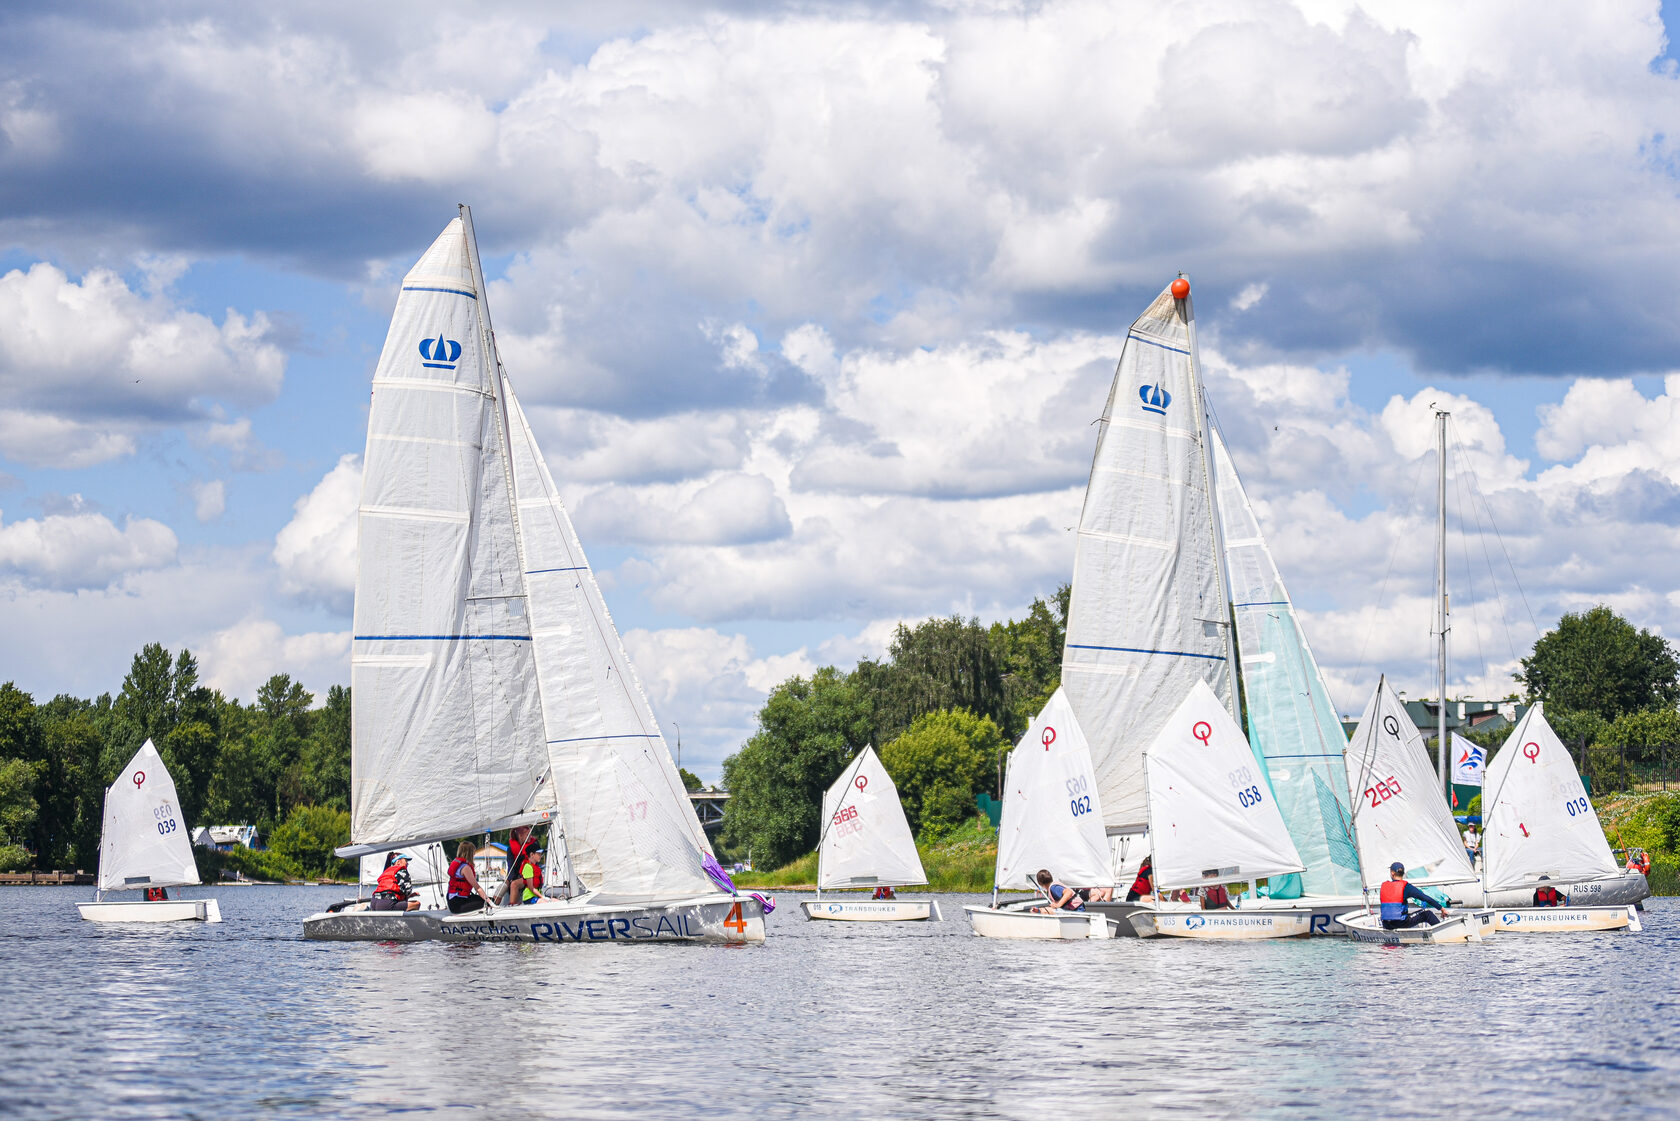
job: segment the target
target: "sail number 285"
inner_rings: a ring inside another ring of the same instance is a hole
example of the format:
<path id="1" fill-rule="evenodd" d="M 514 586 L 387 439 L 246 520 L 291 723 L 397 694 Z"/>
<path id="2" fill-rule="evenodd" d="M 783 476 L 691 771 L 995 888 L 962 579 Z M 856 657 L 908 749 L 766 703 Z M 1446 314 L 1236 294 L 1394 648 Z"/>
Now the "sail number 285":
<path id="1" fill-rule="evenodd" d="M 1401 793 L 1402 788 L 1396 777 L 1390 776 L 1384 780 L 1379 780 L 1371 787 L 1366 789 L 1364 793 L 1373 808 Z"/>

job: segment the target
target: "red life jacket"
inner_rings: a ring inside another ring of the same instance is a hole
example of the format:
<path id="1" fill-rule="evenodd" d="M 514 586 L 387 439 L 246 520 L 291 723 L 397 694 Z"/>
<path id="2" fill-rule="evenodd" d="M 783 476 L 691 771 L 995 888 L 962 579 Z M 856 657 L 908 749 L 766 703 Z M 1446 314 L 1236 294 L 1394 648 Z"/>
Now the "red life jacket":
<path id="1" fill-rule="evenodd" d="M 467 898 L 473 894 L 471 885 L 465 877 L 464 871 L 466 867 L 471 867 L 473 862 L 469 859 L 458 858 L 449 864 L 447 893 L 449 898 Z"/>
<path id="2" fill-rule="evenodd" d="M 1536 889 L 1535 898 L 1535 905 L 1540 906 L 1559 906 L 1564 903 L 1564 899 L 1554 886 L 1543 885 Z"/>
<path id="3" fill-rule="evenodd" d="M 1380 889 L 1380 919 L 1393 921 L 1405 919 L 1407 910 L 1405 899 L 1405 892 L 1408 885 L 1407 881 L 1391 879 L 1382 883 Z"/>
<path id="4" fill-rule="evenodd" d="M 1152 889 L 1152 864 L 1146 862 L 1140 869 L 1130 889 L 1131 892 L 1135 892 L 1141 895 L 1150 893 Z"/>
<path id="5" fill-rule="evenodd" d="M 534 839 L 528 835 L 523 844 L 518 842 L 510 835 L 508 842 L 508 857 L 507 866 L 509 870 L 509 878 L 518 878 L 520 874 L 520 868 L 535 845 Z"/>
<path id="6" fill-rule="evenodd" d="M 383 870 L 376 883 L 376 893 L 384 893 L 400 897 L 404 894 L 399 886 L 397 875 L 400 869 L 397 864 L 393 864 Z"/>

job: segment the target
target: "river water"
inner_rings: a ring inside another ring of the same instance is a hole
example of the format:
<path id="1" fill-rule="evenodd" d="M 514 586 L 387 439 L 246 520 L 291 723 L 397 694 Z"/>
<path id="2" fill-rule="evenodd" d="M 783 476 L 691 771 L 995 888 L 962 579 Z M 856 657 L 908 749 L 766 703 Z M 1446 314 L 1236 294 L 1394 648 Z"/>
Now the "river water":
<path id="1" fill-rule="evenodd" d="M 0 1116 L 27 1118 L 367 1117 L 396 1111 L 449 1117 L 876 1118 L 1345 1117 L 1655 1117 L 1680 1112 L 1680 899 L 1650 900 L 1643 934 L 1499 935 L 1478 946 L 1378 947 L 1325 939 L 1235 945 L 1158 940 L 1018 944 L 974 938 L 960 904 L 980 898 L 943 896 L 944 923 L 866 925 L 806 921 L 789 895 L 769 922 L 769 942 L 757 947 L 570 945 L 536 947 L 304 943 L 299 919 L 338 897 L 343 889 L 280 887 L 216 889 L 225 923 L 126 929 L 80 922 L 73 906 L 89 889 L 1 888 L 0 951 L 10 989 L 0 1012 Z"/>

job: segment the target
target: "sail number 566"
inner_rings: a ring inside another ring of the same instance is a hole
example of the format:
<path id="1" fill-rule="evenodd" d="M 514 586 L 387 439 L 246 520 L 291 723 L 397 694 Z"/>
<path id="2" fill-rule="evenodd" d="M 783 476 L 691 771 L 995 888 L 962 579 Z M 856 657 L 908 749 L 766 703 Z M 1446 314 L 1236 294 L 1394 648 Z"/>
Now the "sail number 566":
<path id="1" fill-rule="evenodd" d="M 1379 780 L 1373 787 L 1365 789 L 1364 794 L 1369 800 L 1371 807 L 1376 808 L 1382 803 L 1401 793 L 1402 788 L 1396 777 L 1391 775 L 1384 780 Z"/>

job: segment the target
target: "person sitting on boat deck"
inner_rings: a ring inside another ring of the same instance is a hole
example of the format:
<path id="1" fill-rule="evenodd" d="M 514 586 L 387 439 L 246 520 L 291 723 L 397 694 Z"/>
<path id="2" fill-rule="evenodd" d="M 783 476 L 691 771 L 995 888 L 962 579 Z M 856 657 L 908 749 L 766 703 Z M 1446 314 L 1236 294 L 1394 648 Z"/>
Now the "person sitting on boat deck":
<path id="1" fill-rule="evenodd" d="M 447 906 L 451 913 L 459 914 L 483 909 L 491 902 L 478 883 L 474 861 L 477 847 L 470 841 L 462 841 L 457 848 L 457 855 L 448 867 Z"/>
<path id="2" fill-rule="evenodd" d="M 1647 853 L 1643 849 L 1632 852 L 1628 859 L 1625 870 L 1638 872 L 1649 877 L 1651 862 Z"/>
<path id="3" fill-rule="evenodd" d="M 1200 889 L 1202 906 L 1203 910 L 1216 909 L 1227 909 L 1233 907 L 1227 888 L 1222 884 L 1213 884 Z"/>
<path id="4" fill-rule="evenodd" d="M 419 900 L 413 890 L 411 877 L 408 871 L 409 858 L 404 853 L 393 853 L 388 859 L 386 866 L 377 880 L 370 910 L 377 911 L 402 911 L 419 909 Z"/>
<path id="5" fill-rule="evenodd" d="M 890 901 L 896 898 L 893 887 L 886 885 L 876 887 L 872 897 L 875 900 L 883 900 Z"/>
<path id="6" fill-rule="evenodd" d="M 166 889 L 161 887 L 148 887 L 144 889 L 143 898 L 146 902 L 166 901 L 168 898 Z"/>
<path id="7" fill-rule="evenodd" d="M 498 892 L 498 900 L 504 897 L 509 905 L 519 905 L 524 899 L 524 884 L 520 871 L 535 844 L 529 825 L 521 825 L 511 830 L 507 845 L 507 876 L 503 892 Z"/>
<path id="8" fill-rule="evenodd" d="M 520 905 L 538 902 L 542 897 L 544 850 L 532 848 L 527 850 L 527 854 L 520 866 L 520 879 L 524 885 L 519 900 Z"/>
<path id="9" fill-rule="evenodd" d="M 1078 892 L 1056 881 L 1049 869 L 1042 869 L 1036 874 L 1035 881 L 1050 899 L 1050 906 L 1034 910 L 1042 912 L 1060 910 L 1083 911 L 1086 903 Z"/>
<path id="10" fill-rule="evenodd" d="M 1125 902 L 1134 902 L 1152 892 L 1152 858 L 1145 857 L 1140 866 L 1136 877 L 1125 897 Z"/>
<path id="11" fill-rule="evenodd" d="M 1390 867 L 1391 878 L 1380 886 L 1380 918 L 1383 929 L 1399 929 L 1424 925 L 1436 925 L 1442 917 L 1429 908 L 1439 906 L 1444 913 L 1447 909 L 1406 881 L 1404 863 L 1396 861 Z M 1408 913 L 1407 900 L 1416 901 L 1422 909 Z"/>
<path id="12" fill-rule="evenodd" d="M 1555 907 L 1564 906 L 1566 902 L 1564 895 L 1558 891 L 1556 887 L 1546 882 L 1542 882 L 1535 890 L 1533 901 L 1534 907 Z M 1541 881 L 1549 880 L 1548 876 L 1540 876 Z"/>

